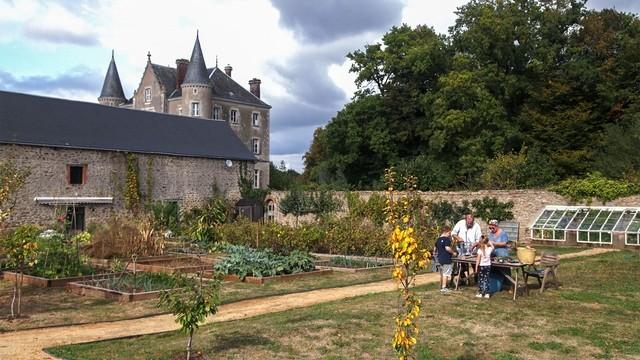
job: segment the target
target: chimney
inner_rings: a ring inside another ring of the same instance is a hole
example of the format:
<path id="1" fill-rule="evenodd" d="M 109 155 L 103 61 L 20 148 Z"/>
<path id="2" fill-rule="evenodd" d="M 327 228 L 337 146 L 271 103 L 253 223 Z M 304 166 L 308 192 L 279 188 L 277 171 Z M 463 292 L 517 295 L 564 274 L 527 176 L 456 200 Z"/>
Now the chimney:
<path id="1" fill-rule="evenodd" d="M 225 66 L 224 70 L 227 76 L 231 77 L 232 72 L 233 68 L 228 64 L 229 65 Z"/>
<path id="2" fill-rule="evenodd" d="M 185 59 L 177 59 L 176 62 L 176 88 L 178 88 L 179 89 L 184 80 L 187 70 L 189 64 L 189 60 Z"/>
<path id="3" fill-rule="evenodd" d="M 253 78 L 253 79 L 249 81 L 249 88 L 251 93 L 258 98 L 260 98 L 260 88 L 261 80 L 256 78 Z"/>

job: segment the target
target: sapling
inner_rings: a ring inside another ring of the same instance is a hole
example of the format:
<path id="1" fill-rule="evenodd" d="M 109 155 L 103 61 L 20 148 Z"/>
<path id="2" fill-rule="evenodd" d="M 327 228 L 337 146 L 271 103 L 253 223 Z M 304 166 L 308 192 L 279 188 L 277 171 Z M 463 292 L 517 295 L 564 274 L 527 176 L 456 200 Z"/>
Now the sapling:
<path id="1" fill-rule="evenodd" d="M 162 291 L 160 296 L 158 305 L 172 313 L 181 327 L 181 331 L 188 334 L 187 351 L 186 359 L 191 360 L 193 334 L 205 320 L 208 315 L 213 315 L 217 312 L 220 301 L 220 292 L 221 282 L 217 279 L 204 282 L 201 276 L 198 282 L 187 278 L 181 274 L 177 274 L 176 285 L 173 289 Z"/>
<path id="2" fill-rule="evenodd" d="M 27 267 L 32 267 L 37 261 L 37 238 L 40 231 L 35 225 L 23 225 L 18 228 L 11 234 L 1 240 L 0 245 L 6 255 L 7 265 L 10 268 L 14 268 L 15 273 L 14 290 L 11 306 L 11 318 L 21 317 L 21 299 L 23 274 Z"/>

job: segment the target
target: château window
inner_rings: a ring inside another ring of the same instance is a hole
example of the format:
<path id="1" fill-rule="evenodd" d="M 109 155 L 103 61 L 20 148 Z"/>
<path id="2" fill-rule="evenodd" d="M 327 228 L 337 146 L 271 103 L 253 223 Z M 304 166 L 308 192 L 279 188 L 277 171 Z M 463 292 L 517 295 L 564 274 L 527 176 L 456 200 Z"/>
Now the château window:
<path id="1" fill-rule="evenodd" d="M 252 114 L 252 123 L 254 127 L 259 127 L 259 114 L 260 113 L 254 112 Z"/>
<path id="2" fill-rule="evenodd" d="M 68 165 L 68 183 L 71 185 L 83 185 L 86 181 L 86 165 Z"/>
<path id="3" fill-rule="evenodd" d="M 196 116 L 196 117 L 200 116 L 200 109 L 199 104 L 198 102 L 194 102 L 192 103 L 191 104 L 191 116 Z"/>
<path id="4" fill-rule="evenodd" d="M 178 115 L 182 115 L 183 113 L 182 108 L 181 106 L 177 108 L 178 112 Z"/>
<path id="5" fill-rule="evenodd" d="M 230 122 L 233 124 L 238 124 L 239 120 L 238 114 L 238 110 L 237 109 L 233 109 L 231 110 L 230 111 Z"/>
<path id="6" fill-rule="evenodd" d="M 254 176 L 253 187 L 255 188 L 259 188 L 260 186 L 260 170 L 254 169 Z"/>
<path id="7" fill-rule="evenodd" d="M 150 103 L 151 101 L 152 96 L 151 92 L 151 88 L 145 88 L 144 91 L 144 102 L 146 103 Z"/>
<path id="8" fill-rule="evenodd" d="M 214 106 L 213 109 L 213 119 L 216 120 L 220 120 L 221 108 L 218 106 Z"/>
<path id="9" fill-rule="evenodd" d="M 252 143 L 253 153 L 256 154 L 260 154 L 260 140 L 256 138 L 254 138 L 253 140 L 252 138 Z"/>

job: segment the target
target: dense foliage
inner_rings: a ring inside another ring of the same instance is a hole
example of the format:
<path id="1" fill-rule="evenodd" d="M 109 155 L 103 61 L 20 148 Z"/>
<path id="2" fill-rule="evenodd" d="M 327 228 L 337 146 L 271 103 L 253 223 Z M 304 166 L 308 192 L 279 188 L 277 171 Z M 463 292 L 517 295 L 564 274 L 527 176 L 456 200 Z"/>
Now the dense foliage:
<path id="1" fill-rule="evenodd" d="M 501 189 L 545 186 L 556 181 L 598 170 L 610 178 L 637 178 L 640 168 L 637 152 L 640 136 L 640 92 L 637 85 L 640 80 L 640 20 L 634 15 L 611 10 L 588 10 L 582 0 L 473 0 L 458 9 L 456 22 L 447 35 L 439 35 L 426 26 L 410 27 L 405 25 L 391 28 L 379 44 L 372 44 L 348 54 L 359 90 L 356 96 L 324 128 L 316 130 L 312 144 L 305 156 L 305 178 L 316 183 L 329 184 L 337 188 L 380 188 L 384 168 L 395 164 L 399 176 L 413 174 L 419 179 L 418 190 L 429 190 L 489 187 Z"/>
<path id="2" fill-rule="evenodd" d="M 496 219 L 500 221 L 513 219 L 512 209 L 514 204 L 510 201 L 506 202 L 501 202 L 496 198 L 486 196 L 481 199 L 475 199 L 470 202 L 465 200 L 460 204 L 454 203 L 444 200 L 430 203 L 429 207 L 431 210 L 430 215 L 434 222 L 439 225 L 446 223 L 453 224 L 464 218 L 466 214 L 471 213 L 487 222 L 492 219 Z"/>
<path id="3" fill-rule="evenodd" d="M 383 228 L 363 219 L 348 218 L 333 219 L 320 223 L 303 223 L 296 227 L 277 223 L 254 223 L 244 220 L 237 221 L 232 224 L 224 224 L 218 227 L 216 240 L 233 244 L 249 246 L 256 248 L 269 248 L 282 253 L 286 253 L 296 250 L 324 253 L 351 255 L 388 257 L 389 251 L 386 246 L 388 234 Z"/>
<path id="4" fill-rule="evenodd" d="M 62 234 L 48 229 L 37 237 L 37 249 L 38 247 L 37 262 L 27 272 L 28 274 L 52 279 L 77 276 L 90 275 L 96 272 L 94 268 L 84 262 L 80 254 L 79 248 L 89 243 L 91 239 L 90 233 L 80 233 L 70 238 L 66 237 Z"/>
<path id="5" fill-rule="evenodd" d="M 100 287 L 117 291 L 126 292 L 145 292 L 184 287 L 195 283 L 192 279 L 182 277 L 178 277 L 162 272 L 140 272 L 134 273 L 126 272 L 109 278 L 92 280 L 91 284 Z"/>
<path id="6" fill-rule="evenodd" d="M 273 190 L 277 190 L 281 191 L 288 190 L 292 189 L 294 187 L 299 186 L 302 180 L 302 175 L 292 169 L 287 169 L 285 164 L 283 160 L 277 168 L 272 162 L 270 163 L 269 184 L 269 188 Z"/>
<path id="7" fill-rule="evenodd" d="M 313 258 L 309 253 L 295 250 L 287 255 L 281 255 L 269 249 L 254 249 L 246 246 L 232 245 L 228 245 L 223 249 L 226 254 L 225 258 L 214 266 L 215 270 L 224 274 L 232 274 L 237 275 L 243 280 L 246 276 L 263 277 L 312 271 L 315 267 Z"/>
<path id="8" fill-rule="evenodd" d="M 567 179 L 551 187 L 549 189 L 576 202 L 585 201 L 590 204 L 594 197 L 599 200 L 604 204 L 615 199 L 639 193 L 640 187 L 637 183 L 633 183 L 622 180 L 618 181 L 605 178 L 599 172 L 594 172 L 584 178 L 580 179 L 573 178 Z"/>

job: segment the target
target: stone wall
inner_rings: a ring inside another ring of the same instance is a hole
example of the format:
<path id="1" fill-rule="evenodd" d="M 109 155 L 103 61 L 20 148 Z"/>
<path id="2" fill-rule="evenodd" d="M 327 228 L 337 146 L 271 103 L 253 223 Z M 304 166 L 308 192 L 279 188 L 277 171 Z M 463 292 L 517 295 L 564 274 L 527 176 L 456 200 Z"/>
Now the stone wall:
<path id="1" fill-rule="evenodd" d="M 464 200 L 471 201 L 475 199 L 480 199 L 486 196 L 496 198 L 502 202 L 512 201 L 514 204 L 512 211 L 514 215 L 514 220 L 520 224 L 520 240 L 528 236 L 527 229 L 533 222 L 543 208 L 548 205 L 572 205 L 569 201 L 563 197 L 555 193 L 544 190 L 482 190 L 480 191 L 461 191 L 451 192 L 447 191 L 433 192 L 418 192 L 423 200 L 435 202 L 445 200 L 452 202 L 460 203 Z M 278 203 L 288 192 L 273 192 L 267 199 L 273 201 L 275 210 L 275 221 L 293 224 L 295 219 L 292 215 L 284 216 L 279 210 Z M 627 206 L 640 207 L 640 195 L 637 195 L 619 199 L 606 204 L 608 206 Z M 362 199 L 367 199 L 375 192 L 367 191 L 359 191 L 358 193 Z M 342 200 L 344 206 L 346 206 L 344 199 L 344 193 L 337 191 L 336 196 Z M 308 215 L 300 219 L 304 221 L 309 221 L 314 218 Z M 486 232 L 486 223 L 479 219 L 479 222 Z M 591 205 L 603 205 L 594 200 Z M 384 197 L 384 192 L 377 192 Z"/>
<path id="2" fill-rule="evenodd" d="M 58 217 L 65 214 L 66 207 L 59 208 L 35 204 L 34 197 L 65 197 L 69 196 L 92 197 L 113 197 L 113 204 L 106 205 L 90 204 L 85 205 L 85 224 L 104 222 L 111 216 L 125 211 L 123 192 L 126 175 L 126 154 L 120 152 L 66 149 L 16 145 L 0 145 L 0 160 L 13 160 L 19 168 L 29 168 L 30 174 L 27 183 L 17 194 L 17 202 L 9 222 L 10 226 L 28 223 L 44 225 L 50 224 Z M 177 201 L 181 209 L 187 209 L 201 204 L 212 192 L 213 185 L 233 199 L 239 199 L 238 178 L 240 164 L 236 161 L 230 168 L 225 165 L 224 160 L 144 154 L 136 154 L 139 170 L 139 183 L 143 197 L 151 192 L 151 201 L 166 200 Z M 71 186 L 68 182 L 67 165 L 87 165 L 86 184 Z M 249 172 L 253 170 L 253 164 L 249 163 L 247 167 Z"/>

